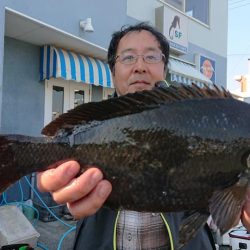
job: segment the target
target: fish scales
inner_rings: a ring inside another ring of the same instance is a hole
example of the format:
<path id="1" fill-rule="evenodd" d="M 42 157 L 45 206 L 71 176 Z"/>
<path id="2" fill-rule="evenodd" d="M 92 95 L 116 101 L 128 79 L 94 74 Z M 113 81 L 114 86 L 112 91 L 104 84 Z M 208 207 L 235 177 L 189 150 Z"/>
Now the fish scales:
<path id="1" fill-rule="evenodd" d="M 213 116 L 218 116 L 214 111 L 214 107 L 220 106 L 220 100 L 214 100 L 212 105 L 209 101 L 203 104 L 198 100 L 189 100 L 188 104 L 184 101 L 178 104 L 168 104 L 140 113 L 101 122 L 90 130 L 80 134 L 81 139 L 77 140 L 78 134 L 74 135 L 79 144 L 78 148 L 79 153 L 83 154 L 85 163 L 99 166 L 104 172 L 107 179 L 111 181 L 116 188 L 112 193 L 109 201 L 111 207 L 121 207 L 143 211 L 174 211 L 197 208 L 197 204 L 203 206 L 204 204 L 198 200 L 204 200 L 204 194 L 210 195 L 215 188 L 224 188 L 237 181 L 239 172 L 243 171 L 245 167 L 241 164 L 242 146 L 249 146 L 249 142 L 235 141 L 237 137 L 233 133 L 217 132 L 216 124 L 201 123 L 200 128 L 194 131 L 190 127 L 190 118 L 192 114 L 192 122 L 199 122 L 205 114 L 212 120 Z M 229 129 L 233 125 L 223 120 L 219 122 L 219 127 Z M 222 108 L 230 110 L 235 100 L 229 100 L 228 105 Z M 234 117 L 229 113 L 227 119 L 233 121 Z M 128 194 L 123 194 L 125 186 Z M 158 119 L 158 117 L 165 117 L 165 119 Z M 234 126 L 241 125 L 234 122 Z M 157 125 L 153 124 L 153 120 Z"/>
<path id="2" fill-rule="evenodd" d="M 144 91 L 97 103 L 84 104 L 62 115 L 43 129 L 43 133 L 51 137 L 34 138 L 30 137 L 13 135 L 0 135 L 0 190 L 3 191 L 12 183 L 23 176 L 32 172 L 46 169 L 55 162 L 70 159 L 75 159 L 80 163 L 83 173 L 88 165 L 95 165 L 103 171 L 105 178 L 112 183 L 113 190 L 105 205 L 113 209 L 125 208 L 140 211 L 163 212 L 198 211 L 197 223 L 204 222 L 204 216 L 210 212 L 222 232 L 228 230 L 233 224 L 240 212 L 249 182 L 249 167 L 246 162 L 250 151 L 250 105 L 233 99 L 229 93 L 216 87 L 203 87 L 191 86 L 170 87 L 167 89 L 157 88 L 151 91 Z M 9 172 L 14 172 L 10 177 Z M 221 218 L 221 214 L 226 215 Z"/>
<path id="3" fill-rule="evenodd" d="M 17 135 L 0 135 L 0 177 L 1 181 L 0 188 L 0 194 L 7 187 L 22 177 L 29 174 L 33 172 L 45 170 L 50 165 L 60 160 L 67 158 L 72 155 L 69 145 L 62 143 L 55 143 L 49 138 L 39 137 L 41 138 L 35 138 L 27 136 Z"/>

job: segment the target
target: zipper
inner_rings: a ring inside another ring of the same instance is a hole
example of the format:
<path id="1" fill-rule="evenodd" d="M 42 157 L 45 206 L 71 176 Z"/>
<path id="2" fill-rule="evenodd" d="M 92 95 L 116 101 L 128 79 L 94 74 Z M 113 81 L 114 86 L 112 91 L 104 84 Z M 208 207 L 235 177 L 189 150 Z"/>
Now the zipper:
<path id="1" fill-rule="evenodd" d="M 170 227 L 167 221 L 167 220 L 163 214 L 164 213 L 160 213 L 161 216 L 163 221 L 164 221 L 164 223 L 167 229 L 170 241 L 170 244 L 171 250 L 174 250 L 173 236 L 172 235 Z"/>
<path id="2" fill-rule="evenodd" d="M 116 250 L 116 239 L 117 241 L 116 235 L 117 227 L 118 219 L 120 214 L 120 210 L 118 210 L 118 212 L 116 216 L 114 228 L 113 237 L 113 249 Z"/>

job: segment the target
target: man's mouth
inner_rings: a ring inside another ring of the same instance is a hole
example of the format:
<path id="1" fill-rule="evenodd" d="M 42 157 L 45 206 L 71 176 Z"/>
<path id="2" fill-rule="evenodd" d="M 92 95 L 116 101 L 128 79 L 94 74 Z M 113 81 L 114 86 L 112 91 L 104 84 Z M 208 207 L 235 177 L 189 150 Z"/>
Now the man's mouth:
<path id="1" fill-rule="evenodd" d="M 141 84 L 150 85 L 150 83 L 143 80 L 140 80 L 130 83 L 130 85 Z"/>

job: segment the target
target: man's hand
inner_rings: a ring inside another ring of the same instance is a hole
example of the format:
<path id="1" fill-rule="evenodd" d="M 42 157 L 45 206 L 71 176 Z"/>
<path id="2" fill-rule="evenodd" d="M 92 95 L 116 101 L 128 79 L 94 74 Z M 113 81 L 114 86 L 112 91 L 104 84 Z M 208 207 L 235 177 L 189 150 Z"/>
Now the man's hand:
<path id="1" fill-rule="evenodd" d="M 77 177 L 76 177 L 80 170 L 80 165 L 75 161 L 68 161 L 56 167 L 52 168 L 48 170 L 37 174 L 37 185 L 39 190 L 43 192 L 49 192 L 52 194 L 53 198 L 58 204 L 62 204 L 67 203 L 68 208 L 72 215 L 77 219 L 94 214 L 103 204 L 111 192 L 112 188 L 111 184 L 107 180 L 103 180 L 103 176 L 102 172 L 98 169 L 94 167 L 88 169 L 84 173 Z"/>

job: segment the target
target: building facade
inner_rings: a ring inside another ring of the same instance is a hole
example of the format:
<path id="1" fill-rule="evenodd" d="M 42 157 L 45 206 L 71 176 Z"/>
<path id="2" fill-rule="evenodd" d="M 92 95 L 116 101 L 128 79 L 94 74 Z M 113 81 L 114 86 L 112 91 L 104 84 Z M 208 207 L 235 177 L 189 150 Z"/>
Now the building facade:
<path id="1" fill-rule="evenodd" d="M 168 82 L 189 84 L 195 82 L 200 85 L 215 83 L 226 87 L 227 43 L 227 0 L 118 0 L 99 1 L 95 0 L 56 0 L 52 1 L 46 0 L 29 1 L 0 0 L 0 133 L 14 133 L 38 136 L 43 126 L 62 113 L 84 102 L 97 101 L 108 98 L 114 91 L 111 74 L 106 62 L 107 49 L 112 33 L 127 24 L 134 24 L 141 21 L 146 21 L 159 29 L 169 40 L 171 47 L 169 70 L 167 78 Z"/>

